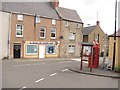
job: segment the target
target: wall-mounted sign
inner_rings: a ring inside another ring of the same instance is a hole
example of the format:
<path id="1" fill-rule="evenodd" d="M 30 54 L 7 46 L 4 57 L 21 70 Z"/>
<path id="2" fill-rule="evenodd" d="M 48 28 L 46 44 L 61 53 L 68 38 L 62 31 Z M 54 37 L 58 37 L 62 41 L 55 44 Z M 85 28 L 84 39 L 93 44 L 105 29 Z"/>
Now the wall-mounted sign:
<path id="1" fill-rule="evenodd" d="M 31 40 L 30 44 L 56 44 L 54 43 L 59 44 L 60 44 L 60 41 L 54 42 L 32 42 Z"/>

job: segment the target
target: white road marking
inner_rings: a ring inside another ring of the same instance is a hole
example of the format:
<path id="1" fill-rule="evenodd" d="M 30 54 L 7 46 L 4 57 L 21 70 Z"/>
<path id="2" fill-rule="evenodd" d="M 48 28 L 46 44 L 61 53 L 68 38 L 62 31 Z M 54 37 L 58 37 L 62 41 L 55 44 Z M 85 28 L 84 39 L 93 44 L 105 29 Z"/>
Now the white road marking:
<path id="1" fill-rule="evenodd" d="M 79 59 L 73 59 L 71 60 L 77 61 L 81 61 L 80 57 Z"/>
<path id="2" fill-rule="evenodd" d="M 35 65 L 42 65 L 47 63 L 35 63 L 37 64 L 32 64 Z"/>
<path id="3" fill-rule="evenodd" d="M 23 89 L 27 87 L 25 87 L 25 86 L 21 88 Z"/>
<path id="4" fill-rule="evenodd" d="M 44 80 L 44 78 L 42 78 L 36 81 L 35 82 L 37 83 Z"/>
<path id="5" fill-rule="evenodd" d="M 26 88 L 26 86 L 25 86 L 20 89 L 18 90 L 22 90 Z"/>
<path id="6" fill-rule="evenodd" d="M 23 64 L 21 65 L 14 65 L 14 67 L 18 67 L 25 66 L 30 66 L 32 64 Z"/>
<path id="7" fill-rule="evenodd" d="M 62 70 L 62 72 L 64 72 L 68 70 L 69 69 L 66 69 Z"/>
<path id="8" fill-rule="evenodd" d="M 58 73 L 54 73 L 50 75 L 51 77 L 56 75 Z"/>

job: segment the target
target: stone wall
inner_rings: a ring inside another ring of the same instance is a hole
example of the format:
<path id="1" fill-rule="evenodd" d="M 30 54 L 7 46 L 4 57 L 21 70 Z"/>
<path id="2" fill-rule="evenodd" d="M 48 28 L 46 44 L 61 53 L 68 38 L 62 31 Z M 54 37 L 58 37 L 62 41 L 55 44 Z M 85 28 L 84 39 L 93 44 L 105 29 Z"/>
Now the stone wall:
<path id="1" fill-rule="evenodd" d="M 77 23 L 73 22 L 68 22 L 68 26 L 65 26 L 64 22 L 65 24 L 65 21 L 61 21 L 61 36 L 63 36 L 63 39 L 61 39 L 60 56 L 61 57 L 73 57 L 71 58 L 76 57 L 80 57 L 81 49 L 81 43 L 83 39 L 82 28 L 83 30 L 82 24 L 80 24 L 80 28 L 77 28 Z M 70 32 L 73 33 L 77 34 L 76 35 L 76 39 L 74 40 L 69 40 L 69 34 Z M 75 52 L 73 53 L 69 53 L 69 45 L 75 45 Z"/>
<path id="2" fill-rule="evenodd" d="M 116 54 L 115 62 L 115 66 L 119 66 L 120 64 L 120 55 L 119 57 L 120 53 L 120 37 L 116 37 L 116 49 L 115 56 Z M 114 37 L 110 37 L 109 40 L 109 44 L 110 42 L 109 47 L 109 57 L 112 61 L 113 59 L 113 55 L 114 41 Z"/>

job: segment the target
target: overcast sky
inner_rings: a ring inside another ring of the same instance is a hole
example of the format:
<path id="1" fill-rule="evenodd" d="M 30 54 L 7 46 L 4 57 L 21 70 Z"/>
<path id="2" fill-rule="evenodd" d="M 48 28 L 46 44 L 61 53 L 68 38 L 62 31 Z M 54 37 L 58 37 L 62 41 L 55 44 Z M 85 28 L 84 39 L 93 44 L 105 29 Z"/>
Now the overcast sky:
<path id="1" fill-rule="evenodd" d="M 114 18 L 115 20 L 115 0 L 59 0 L 60 4 L 60 7 L 63 7 L 72 9 L 76 10 L 84 23 L 84 26 L 87 26 L 88 24 L 93 25 L 95 25 L 97 20 L 101 21 L 100 22 L 100 25 L 104 32 L 108 34 L 112 34 L 114 31 L 114 27 L 115 23 Z M 120 0 L 117 0 L 119 1 L 120 1 Z"/>
<path id="2" fill-rule="evenodd" d="M 120 30 L 120 2 L 119 0 L 118 7 L 118 27 Z"/>
<path id="3" fill-rule="evenodd" d="M 95 25 L 97 20 L 100 21 L 100 25 L 104 32 L 108 34 L 112 34 L 114 33 L 115 19 L 115 1 L 117 0 L 59 0 L 60 6 L 61 7 L 63 7 L 76 10 L 78 13 L 84 24 L 84 26 L 88 26 L 89 23 L 91 25 L 89 26 Z M 32 1 L 36 2 L 40 1 L 44 1 L 45 0 L 16 0 L 18 1 L 26 2 L 29 1 L 29 2 Z M 0 0 L 1 1 L 10 1 L 8 2 L 14 1 L 12 2 L 17 1 L 15 0 Z M 120 0 L 118 0 L 119 3 Z M 118 19 L 117 20 L 118 22 Z"/>

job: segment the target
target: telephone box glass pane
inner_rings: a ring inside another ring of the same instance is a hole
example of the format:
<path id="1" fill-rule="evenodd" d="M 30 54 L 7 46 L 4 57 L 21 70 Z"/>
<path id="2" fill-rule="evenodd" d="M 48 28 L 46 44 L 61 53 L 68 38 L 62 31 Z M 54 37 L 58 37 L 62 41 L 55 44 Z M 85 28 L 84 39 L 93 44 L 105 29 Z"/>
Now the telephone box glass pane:
<path id="1" fill-rule="evenodd" d="M 83 49 L 83 55 L 90 55 L 91 51 L 91 46 L 84 46 Z"/>

